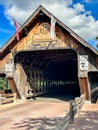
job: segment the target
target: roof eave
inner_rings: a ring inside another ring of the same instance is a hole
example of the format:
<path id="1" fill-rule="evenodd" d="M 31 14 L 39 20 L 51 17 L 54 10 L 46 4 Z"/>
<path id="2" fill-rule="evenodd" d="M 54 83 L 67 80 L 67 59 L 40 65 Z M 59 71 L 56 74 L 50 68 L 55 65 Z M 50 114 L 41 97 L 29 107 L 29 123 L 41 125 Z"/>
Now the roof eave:
<path id="1" fill-rule="evenodd" d="M 22 26 L 21 28 L 20 26 L 19 32 L 20 34 L 22 30 L 27 26 L 28 26 L 28 25 L 32 20 L 33 18 L 34 20 L 34 16 L 35 18 L 37 14 L 41 11 L 46 14 L 50 19 L 52 14 L 56 20 L 56 24 L 57 23 L 70 33 L 71 37 L 72 36 L 82 44 L 86 47 L 87 47 L 91 50 L 97 55 L 98 55 L 97 50 L 88 44 L 87 42 L 74 32 L 62 22 L 58 19 L 51 13 L 41 5 L 40 5 L 30 17 L 26 20 Z M 15 39 L 15 33 L 4 45 L 1 49 L 0 47 L 0 52 L 4 51 L 4 49 L 12 43 Z"/>

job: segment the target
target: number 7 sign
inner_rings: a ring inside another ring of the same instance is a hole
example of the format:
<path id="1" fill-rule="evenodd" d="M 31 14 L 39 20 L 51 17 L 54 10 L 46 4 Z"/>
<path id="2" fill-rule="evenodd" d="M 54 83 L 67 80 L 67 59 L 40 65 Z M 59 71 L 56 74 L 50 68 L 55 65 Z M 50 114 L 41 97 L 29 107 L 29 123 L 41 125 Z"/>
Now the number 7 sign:
<path id="1" fill-rule="evenodd" d="M 80 70 L 88 70 L 88 56 L 86 55 L 81 55 L 80 58 Z"/>

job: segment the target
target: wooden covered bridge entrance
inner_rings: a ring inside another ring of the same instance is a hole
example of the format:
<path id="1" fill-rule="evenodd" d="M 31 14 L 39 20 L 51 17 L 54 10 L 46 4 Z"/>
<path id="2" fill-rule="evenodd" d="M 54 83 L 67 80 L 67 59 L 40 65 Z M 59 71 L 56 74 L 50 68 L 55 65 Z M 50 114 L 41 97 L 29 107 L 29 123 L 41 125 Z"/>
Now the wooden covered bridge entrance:
<path id="1" fill-rule="evenodd" d="M 23 25 L 19 30 L 19 34 L 20 40 L 18 41 L 15 34 L 9 40 L 0 50 L 0 75 L 5 74 L 8 81 L 13 92 L 16 92 L 18 98 L 25 98 L 42 94 L 49 94 L 47 93 L 55 94 L 59 93 L 61 94 L 78 96 L 81 94 L 85 94 L 87 100 L 93 100 L 96 95 L 98 91 L 98 56 L 97 51 L 79 36 L 75 33 L 49 12 L 43 7 L 39 6 L 38 8 L 31 16 Z"/>
<path id="2" fill-rule="evenodd" d="M 36 95 L 46 94 L 50 94 L 49 93 L 54 95 L 56 94 L 60 94 L 64 95 L 65 93 L 68 97 L 68 94 L 72 96 L 71 97 L 79 96 L 80 95 L 80 91 L 78 79 L 78 71 L 77 58 L 77 54 L 74 50 L 70 49 L 55 49 L 51 50 L 47 50 L 29 51 L 24 51 L 20 52 L 15 55 L 15 59 L 14 61 L 16 65 L 16 69 L 22 67 L 23 71 L 23 72 L 20 77 L 21 83 L 24 84 L 25 87 L 24 77 L 22 81 L 22 77 L 23 73 L 24 73 L 27 80 L 27 87 L 28 91 L 27 96 L 32 96 L 32 93 Z"/>

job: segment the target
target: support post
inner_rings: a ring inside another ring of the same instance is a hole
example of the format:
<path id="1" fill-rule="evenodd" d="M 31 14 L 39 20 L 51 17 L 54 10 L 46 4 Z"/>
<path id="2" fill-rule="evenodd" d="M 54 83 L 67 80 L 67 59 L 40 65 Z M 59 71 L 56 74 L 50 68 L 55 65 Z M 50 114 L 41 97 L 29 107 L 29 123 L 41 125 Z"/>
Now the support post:
<path id="1" fill-rule="evenodd" d="M 14 103 L 16 103 L 16 93 L 14 93 Z"/>
<path id="2" fill-rule="evenodd" d="M 0 106 L 2 104 L 1 101 L 1 93 L 0 96 Z"/>
<path id="3" fill-rule="evenodd" d="M 70 117 L 70 124 L 73 124 L 74 118 L 74 101 L 72 99 L 69 104 L 70 106 L 69 105 Z"/>

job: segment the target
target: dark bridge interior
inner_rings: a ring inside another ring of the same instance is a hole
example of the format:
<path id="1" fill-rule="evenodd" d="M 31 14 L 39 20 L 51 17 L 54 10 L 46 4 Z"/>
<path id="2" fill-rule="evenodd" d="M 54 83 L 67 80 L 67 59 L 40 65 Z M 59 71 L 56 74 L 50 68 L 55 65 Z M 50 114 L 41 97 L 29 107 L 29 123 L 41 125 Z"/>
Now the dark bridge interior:
<path id="1" fill-rule="evenodd" d="M 90 84 L 91 96 L 91 101 L 92 103 L 96 103 L 98 99 L 98 72 L 89 72 L 88 75 L 89 80 Z"/>
<path id="2" fill-rule="evenodd" d="M 27 76 L 27 80 L 30 86 L 30 88 L 29 89 L 32 90 L 32 93 L 36 93 L 38 95 L 42 94 L 43 95 L 54 95 L 52 96 L 61 95 L 65 95 L 65 96 L 73 98 L 77 96 L 80 96 L 80 90 L 78 80 L 78 70 L 77 55 L 75 51 L 70 49 L 64 49 L 60 50 L 56 49 L 58 50 L 50 50 L 32 51 L 28 51 L 18 52 L 15 57 L 15 61 L 16 65 L 17 63 L 21 64 Z M 28 95 L 30 93 L 31 93 L 28 89 Z"/>

